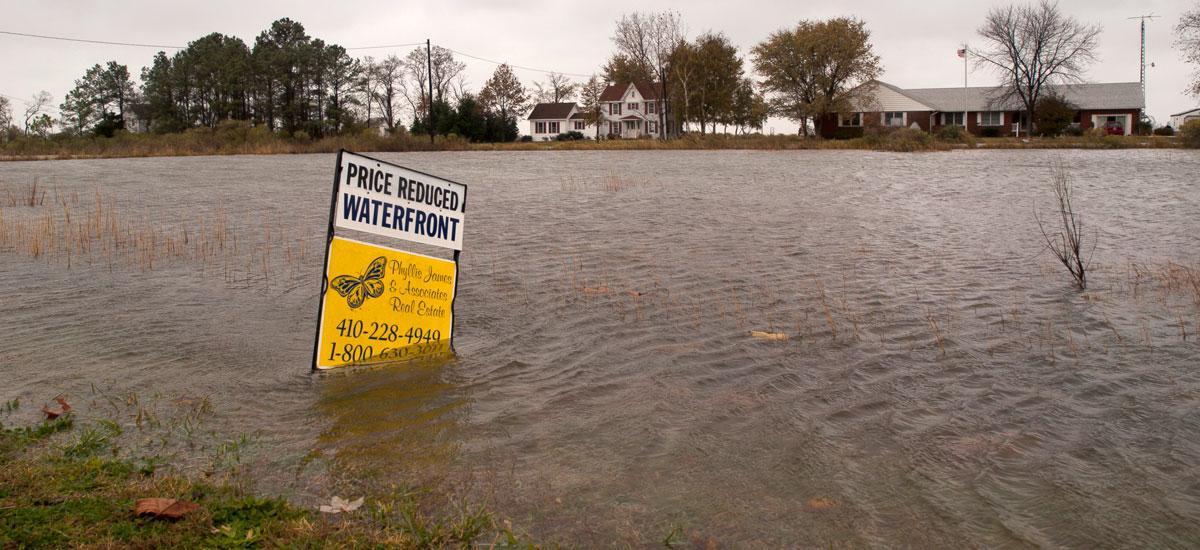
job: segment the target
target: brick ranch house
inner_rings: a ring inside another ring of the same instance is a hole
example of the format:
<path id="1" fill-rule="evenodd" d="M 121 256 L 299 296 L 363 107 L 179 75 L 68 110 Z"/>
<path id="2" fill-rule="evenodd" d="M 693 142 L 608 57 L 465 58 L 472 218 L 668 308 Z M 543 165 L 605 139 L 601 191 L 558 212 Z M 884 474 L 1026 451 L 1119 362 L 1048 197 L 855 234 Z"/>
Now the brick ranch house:
<path id="1" fill-rule="evenodd" d="M 611 139 L 622 138 L 661 137 L 659 114 L 663 108 L 656 84 L 643 84 L 621 83 L 608 85 L 600 97 L 604 119 L 600 121 L 601 135 Z M 580 131 L 588 140 L 596 136 L 596 126 L 587 124 L 576 103 L 538 103 L 528 117 L 531 135 L 534 141 L 553 140 L 558 134 L 570 131 Z"/>
<path id="2" fill-rule="evenodd" d="M 820 132 L 824 138 L 848 138 L 861 136 L 864 126 L 914 127 L 934 133 L 944 126 L 953 125 L 965 126 L 973 135 L 1013 135 L 1025 130 L 1028 123 L 1023 108 L 1014 102 L 999 105 L 991 99 L 997 92 L 996 87 L 969 87 L 905 89 L 880 81 L 871 81 L 852 90 L 854 112 L 847 114 L 828 114 L 823 117 Z M 1061 85 L 1050 85 L 1047 90 L 1060 95 L 1077 108 L 1073 125 L 1082 128 L 1107 127 L 1131 135 L 1145 106 L 1140 82 Z"/>

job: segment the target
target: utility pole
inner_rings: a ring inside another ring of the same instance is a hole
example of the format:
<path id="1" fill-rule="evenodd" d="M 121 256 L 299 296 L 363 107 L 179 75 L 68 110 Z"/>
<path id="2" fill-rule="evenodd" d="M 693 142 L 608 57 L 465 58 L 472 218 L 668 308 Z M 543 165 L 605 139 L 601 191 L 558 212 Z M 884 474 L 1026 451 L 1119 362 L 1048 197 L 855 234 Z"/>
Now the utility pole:
<path id="1" fill-rule="evenodd" d="M 434 120 L 432 112 L 433 102 L 433 78 L 431 58 L 431 51 L 430 38 L 426 40 L 427 51 L 427 73 L 429 88 L 427 106 L 427 124 L 429 133 L 430 143 L 433 144 L 435 139 Z"/>
<path id="2" fill-rule="evenodd" d="M 1145 116 L 1146 80 L 1146 20 L 1159 17 L 1152 14 L 1139 16 L 1129 17 L 1130 20 L 1136 19 L 1140 20 L 1140 39 L 1141 43 L 1140 56 L 1140 82 L 1143 99 L 1143 116 Z"/>

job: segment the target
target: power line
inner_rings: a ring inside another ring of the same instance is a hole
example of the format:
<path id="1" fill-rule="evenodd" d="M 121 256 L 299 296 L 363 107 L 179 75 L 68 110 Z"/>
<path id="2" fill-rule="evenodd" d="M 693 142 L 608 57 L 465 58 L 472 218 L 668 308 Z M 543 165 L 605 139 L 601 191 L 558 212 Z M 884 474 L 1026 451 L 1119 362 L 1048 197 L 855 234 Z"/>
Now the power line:
<path id="1" fill-rule="evenodd" d="M 2 93 L 0 93 L 0 96 L 29 105 L 33 105 L 33 102 L 14 96 Z M 46 104 L 42 107 L 56 112 L 60 115 L 64 112 L 58 107 L 51 104 Z"/>
<path id="2" fill-rule="evenodd" d="M 454 53 L 470 58 L 496 65 L 506 64 L 514 68 L 543 73 L 547 74 L 552 73 L 560 74 L 566 76 L 572 76 L 584 78 L 588 78 L 594 75 L 584 74 L 563 72 L 541 69 L 536 68 L 501 62 L 476 56 L 460 51 L 449 48 L 445 48 Z"/>
<path id="3" fill-rule="evenodd" d="M 421 46 L 425 43 L 407 43 L 405 44 L 399 44 L 383 45 L 373 46 L 351 47 L 343 48 L 349 50 L 360 50 L 375 49 L 396 48 L 414 46 Z"/>
<path id="4" fill-rule="evenodd" d="M 70 37 L 35 34 L 0 30 L 0 34 L 32 38 L 70 42 L 94 44 L 165 49 L 186 49 L 182 46 L 97 40 Z M 513 68 L 547 74 L 554 73 L 569 76 L 588 78 L 593 75 L 587 74 L 562 72 L 502 62 L 474 55 L 447 47 L 449 51 L 465 57 L 497 65 L 506 64 Z M 419 43 L 409 43 L 350 47 L 346 47 L 345 50 L 363 50 L 396 48 L 422 46 L 424 42 Z"/>
<path id="5" fill-rule="evenodd" d="M 85 43 L 111 45 L 139 47 L 145 47 L 165 49 L 185 49 L 179 46 L 148 44 L 117 42 L 64 37 L 32 34 L 0 30 L 0 34 L 4 34 L 18 36 L 53 40 Z"/>

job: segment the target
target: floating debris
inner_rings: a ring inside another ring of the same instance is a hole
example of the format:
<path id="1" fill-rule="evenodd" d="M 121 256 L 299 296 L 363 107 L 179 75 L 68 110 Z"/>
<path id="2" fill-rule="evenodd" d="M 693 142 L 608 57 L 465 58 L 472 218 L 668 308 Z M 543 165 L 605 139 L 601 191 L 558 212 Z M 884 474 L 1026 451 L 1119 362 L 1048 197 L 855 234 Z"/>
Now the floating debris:
<path id="1" fill-rule="evenodd" d="M 750 334 L 753 338 L 770 341 L 785 341 L 789 338 L 786 333 L 780 332 L 750 331 Z"/>
<path id="2" fill-rule="evenodd" d="M 825 510 L 835 508 L 840 505 L 837 501 L 830 499 L 818 497 L 814 497 L 807 500 L 805 504 L 806 509 L 811 510 Z"/>
<path id="3" fill-rule="evenodd" d="M 352 501 L 345 500 L 337 496 L 333 496 L 330 505 L 320 505 L 319 510 L 324 513 L 335 514 L 343 512 L 353 512 L 362 506 L 364 502 L 364 496 Z"/>

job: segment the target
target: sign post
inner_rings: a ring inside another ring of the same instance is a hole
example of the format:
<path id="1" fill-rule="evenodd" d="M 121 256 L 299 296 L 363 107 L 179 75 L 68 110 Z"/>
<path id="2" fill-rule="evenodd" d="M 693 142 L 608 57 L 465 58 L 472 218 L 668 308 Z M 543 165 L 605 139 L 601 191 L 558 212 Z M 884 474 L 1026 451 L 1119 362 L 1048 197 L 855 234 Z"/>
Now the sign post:
<path id="1" fill-rule="evenodd" d="M 462 184 L 346 151 L 338 152 L 327 235 L 317 330 L 314 344 L 313 369 L 329 369 L 354 364 L 396 360 L 452 349 L 454 306 L 462 241 L 467 187 Z M 336 236 L 339 228 L 454 250 L 452 261 Z"/>

